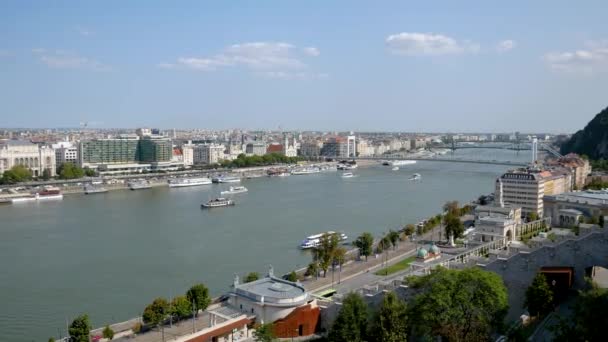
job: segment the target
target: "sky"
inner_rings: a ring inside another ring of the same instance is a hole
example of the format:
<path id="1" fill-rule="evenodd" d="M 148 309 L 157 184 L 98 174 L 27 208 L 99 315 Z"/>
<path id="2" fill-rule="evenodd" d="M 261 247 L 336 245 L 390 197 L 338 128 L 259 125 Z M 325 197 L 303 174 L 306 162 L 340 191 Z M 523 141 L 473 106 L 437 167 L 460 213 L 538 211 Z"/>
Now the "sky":
<path id="1" fill-rule="evenodd" d="M 224 1 L 53 1 L 4 0 L 0 2 L 0 127 L 77 127 L 87 121 L 92 128 L 137 127 L 222 129 L 226 128 L 347 131 L 508 132 L 572 132 L 581 128 L 608 104 L 608 26 L 605 19 L 608 8 L 607 0 L 589 1 L 538 0 L 534 1 L 366 1 L 360 0 L 336 1 Z"/>

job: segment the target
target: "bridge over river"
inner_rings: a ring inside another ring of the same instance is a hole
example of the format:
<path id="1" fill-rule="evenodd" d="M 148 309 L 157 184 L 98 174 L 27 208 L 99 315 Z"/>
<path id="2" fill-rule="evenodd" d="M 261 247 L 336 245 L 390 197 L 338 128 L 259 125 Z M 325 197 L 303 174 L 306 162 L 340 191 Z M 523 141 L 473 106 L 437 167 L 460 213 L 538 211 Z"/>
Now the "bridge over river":
<path id="1" fill-rule="evenodd" d="M 356 157 L 352 159 L 357 160 L 376 160 L 380 161 L 401 160 L 405 159 L 409 160 L 422 161 L 441 162 L 464 163 L 484 164 L 499 165 L 522 167 L 528 165 L 528 163 L 520 161 L 491 160 L 468 159 L 462 158 L 436 157 L 420 157 L 401 155 L 387 155 L 380 157 Z"/>

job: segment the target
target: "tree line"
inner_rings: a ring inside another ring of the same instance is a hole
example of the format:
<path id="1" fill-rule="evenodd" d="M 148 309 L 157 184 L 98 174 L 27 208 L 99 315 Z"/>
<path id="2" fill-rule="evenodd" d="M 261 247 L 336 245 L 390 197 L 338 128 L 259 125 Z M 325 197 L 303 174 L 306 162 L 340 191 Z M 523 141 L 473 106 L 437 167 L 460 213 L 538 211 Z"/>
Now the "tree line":
<path id="1" fill-rule="evenodd" d="M 5 171 L 0 179 L 0 184 L 13 184 L 30 181 L 35 178 L 31 170 L 22 165 L 16 165 Z M 85 176 L 89 177 L 93 177 L 96 175 L 95 171 L 89 168 L 82 168 L 72 163 L 63 163 L 56 169 L 57 179 L 78 179 Z M 41 175 L 36 179 L 43 180 L 48 180 L 52 179 L 50 169 L 44 169 Z"/>
<path id="2" fill-rule="evenodd" d="M 277 164 L 294 164 L 299 161 L 306 160 L 301 157 L 288 157 L 279 153 L 271 153 L 260 156 L 256 155 L 251 156 L 247 156 L 244 154 L 239 154 L 236 159 L 232 160 L 224 160 L 220 162 L 220 166 L 227 168 L 239 168 L 246 167 L 263 166 Z"/>

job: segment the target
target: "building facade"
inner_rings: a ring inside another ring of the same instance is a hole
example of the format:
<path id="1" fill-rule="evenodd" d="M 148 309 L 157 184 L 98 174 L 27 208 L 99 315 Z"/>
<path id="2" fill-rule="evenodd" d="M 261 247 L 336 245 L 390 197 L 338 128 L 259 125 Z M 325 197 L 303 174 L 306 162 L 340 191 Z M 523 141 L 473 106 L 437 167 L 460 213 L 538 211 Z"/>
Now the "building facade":
<path id="1" fill-rule="evenodd" d="M 246 154 L 251 156 L 252 155 L 262 156 L 266 154 L 266 149 L 267 151 L 266 145 L 267 144 L 262 141 L 254 141 L 247 144 L 246 145 L 245 151 Z"/>
<path id="2" fill-rule="evenodd" d="M 300 155 L 307 157 L 319 157 L 321 154 L 321 149 L 323 145 L 321 142 L 315 141 L 303 141 L 300 146 Z"/>
<path id="3" fill-rule="evenodd" d="M 65 163 L 72 163 L 76 165 L 79 164 L 78 153 L 78 147 L 74 146 L 71 142 L 66 141 L 51 145 L 55 153 L 56 161 L 56 166 L 58 167 Z"/>
<path id="4" fill-rule="evenodd" d="M 321 155 L 323 156 L 337 158 L 349 158 L 349 150 L 347 140 L 343 137 L 335 137 L 331 138 L 323 144 L 323 148 L 321 150 Z"/>
<path id="5" fill-rule="evenodd" d="M 40 146 L 27 141 L 6 140 L 0 142 L 0 176 L 6 171 L 17 165 L 23 166 L 30 170 L 35 178 L 43 175 L 44 170 L 48 170 L 50 176 L 55 176 L 56 172 L 56 158 L 54 150 L 49 146 Z"/>
<path id="6" fill-rule="evenodd" d="M 522 215 L 528 215 L 533 212 L 542 217 L 543 213 L 543 199 L 545 191 L 544 186 L 545 186 L 544 179 L 539 172 L 521 169 L 522 170 L 512 170 L 507 172 L 499 177 L 496 182 L 495 193 L 495 198 L 501 203 L 514 206 L 521 207 L 522 211 Z"/>
<path id="7" fill-rule="evenodd" d="M 569 218 L 575 216 L 574 211 L 579 212 L 578 216 L 583 216 L 588 219 L 591 218 L 597 218 L 608 215 L 608 190 L 588 190 L 588 191 L 564 193 L 550 196 L 545 196 L 544 200 L 545 212 L 545 217 L 551 217 L 552 222 L 556 225 L 567 227 L 573 224 Z"/>
<path id="8" fill-rule="evenodd" d="M 84 167 L 96 167 L 100 164 L 116 164 L 135 163 L 139 162 L 139 137 L 135 136 L 123 136 L 117 138 L 82 141 L 79 146 L 79 151 L 80 165 Z"/>
<path id="9" fill-rule="evenodd" d="M 145 136 L 139 140 L 138 161 L 146 163 L 147 162 L 170 162 L 172 158 L 173 153 L 173 149 L 171 140 L 166 138 L 156 138 Z"/>
<path id="10" fill-rule="evenodd" d="M 205 144 L 195 145 L 193 151 L 193 160 L 194 164 L 216 164 L 223 160 L 225 148 L 223 145 L 211 143 L 212 144 Z"/>

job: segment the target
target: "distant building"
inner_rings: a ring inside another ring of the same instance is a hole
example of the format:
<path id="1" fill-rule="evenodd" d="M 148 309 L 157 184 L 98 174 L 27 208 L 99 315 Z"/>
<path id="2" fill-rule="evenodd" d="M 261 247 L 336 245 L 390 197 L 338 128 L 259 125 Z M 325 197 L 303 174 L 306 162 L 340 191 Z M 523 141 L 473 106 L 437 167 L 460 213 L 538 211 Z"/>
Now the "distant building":
<path id="1" fill-rule="evenodd" d="M 266 151 L 267 154 L 272 154 L 274 153 L 279 154 L 283 154 L 284 147 L 283 147 L 284 145 L 276 143 L 272 143 L 267 146 Z"/>
<path id="2" fill-rule="evenodd" d="M 31 170 L 34 177 L 42 176 L 45 169 L 49 171 L 51 177 L 56 174 L 56 158 L 54 150 L 49 146 L 39 146 L 28 141 L 8 140 L 0 141 L 0 175 L 14 166 L 19 165 L 23 166 Z"/>
<path id="3" fill-rule="evenodd" d="M 193 155 L 193 160 L 194 164 L 216 164 L 223 160 L 224 152 L 225 148 L 223 145 L 210 143 L 212 144 L 202 144 L 194 146 Z"/>
<path id="4" fill-rule="evenodd" d="M 267 151 L 266 145 L 267 144 L 262 141 L 254 141 L 247 144 L 245 150 L 247 155 L 254 155 L 261 156 L 265 155 Z"/>
<path id="5" fill-rule="evenodd" d="M 551 217 L 553 224 L 566 227 L 572 225 L 571 219 L 569 222 L 568 218 L 574 216 L 573 210 L 578 212 L 578 216 L 582 215 L 587 218 L 598 218 L 601 216 L 608 216 L 608 190 L 589 190 L 587 191 L 563 193 L 544 197 L 545 217 Z M 573 225 L 579 222 L 575 221 Z"/>
<path id="6" fill-rule="evenodd" d="M 71 142 L 61 142 L 51 145 L 55 153 L 56 165 L 58 167 L 65 163 L 72 163 L 76 165 L 79 163 L 78 154 L 78 147 L 73 145 Z"/>
<path id="7" fill-rule="evenodd" d="M 507 239 L 512 240 L 516 234 L 517 224 L 514 219 L 506 217 L 488 216 L 479 217 L 475 222 L 475 240 L 482 242 L 488 242 L 501 239 L 506 237 Z"/>
<path id="8" fill-rule="evenodd" d="M 157 162 L 170 162 L 172 158 L 173 153 L 173 149 L 171 140 L 166 138 L 154 138 L 151 136 L 143 136 L 139 141 L 139 150 L 138 161 L 143 162 L 148 162 L 152 163 Z"/>
<path id="9" fill-rule="evenodd" d="M 307 157 L 319 157 L 321 154 L 321 149 L 323 145 L 321 142 L 315 141 L 303 141 L 300 146 L 300 155 Z"/>
<path id="10" fill-rule="evenodd" d="M 571 170 L 573 174 L 573 186 L 580 190 L 585 186 L 587 176 L 591 173 L 592 170 L 589 161 L 580 157 L 578 154 L 570 153 L 558 159 L 557 163 L 561 166 L 567 168 Z"/>
<path id="11" fill-rule="evenodd" d="M 252 282 L 240 284 L 238 276 L 236 276 L 229 295 L 228 304 L 235 309 L 256 317 L 255 322 L 262 324 L 273 323 L 273 329 L 277 338 L 284 338 L 314 335 L 319 320 L 320 310 L 315 300 L 299 282 L 291 282 L 274 276 L 274 272 L 271 266 L 268 274 L 263 278 Z"/>
<path id="12" fill-rule="evenodd" d="M 194 165 L 194 146 L 191 142 L 187 142 L 189 143 L 182 145 L 183 163 L 185 167 L 189 167 L 193 165 Z"/>
<path id="13" fill-rule="evenodd" d="M 337 158 L 349 158 L 349 149 L 347 139 L 343 137 L 338 136 L 328 139 L 323 145 L 321 151 L 321 155 L 323 156 Z"/>
<path id="14" fill-rule="evenodd" d="M 347 138 L 347 151 L 346 156 L 350 158 L 355 157 L 357 156 L 356 143 L 356 138 L 351 132 L 351 136 L 350 134 Z"/>
<path id="15" fill-rule="evenodd" d="M 96 167 L 100 164 L 116 164 L 135 163 L 139 162 L 138 156 L 139 154 L 139 137 L 135 136 L 124 136 L 110 139 L 99 139 L 82 141 L 79 146 L 79 152 L 80 164 L 84 167 Z"/>

